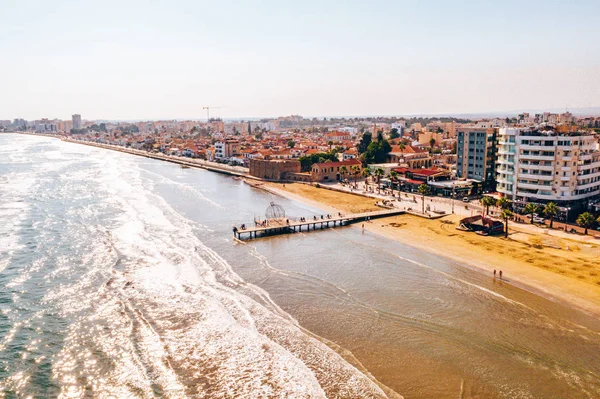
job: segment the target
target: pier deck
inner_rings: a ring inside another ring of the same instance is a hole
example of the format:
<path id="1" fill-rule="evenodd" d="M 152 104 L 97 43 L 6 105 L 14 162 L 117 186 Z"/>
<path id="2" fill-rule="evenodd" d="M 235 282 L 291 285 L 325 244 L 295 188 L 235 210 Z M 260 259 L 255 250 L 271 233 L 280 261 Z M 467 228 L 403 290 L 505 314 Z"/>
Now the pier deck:
<path id="1" fill-rule="evenodd" d="M 387 210 L 350 214 L 340 216 L 336 215 L 329 218 L 306 219 L 305 221 L 289 218 L 285 222 L 273 223 L 264 226 L 260 225 L 256 226 L 247 226 L 243 229 L 241 225 L 233 228 L 234 237 L 241 240 L 245 238 L 248 239 L 254 239 L 274 235 L 283 234 L 287 234 L 305 231 L 313 231 L 322 229 L 347 225 L 361 221 L 404 214 L 404 210 L 391 209 Z"/>

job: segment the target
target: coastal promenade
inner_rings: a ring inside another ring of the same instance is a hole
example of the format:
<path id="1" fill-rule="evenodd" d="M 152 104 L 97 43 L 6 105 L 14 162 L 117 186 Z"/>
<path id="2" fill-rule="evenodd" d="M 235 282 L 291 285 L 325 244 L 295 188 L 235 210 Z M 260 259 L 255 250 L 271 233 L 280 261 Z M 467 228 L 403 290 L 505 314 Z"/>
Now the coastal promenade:
<path id="1" fill-rule="evenodd" d="M 160 153 L 155 153 L 114 145 L 60 137 L 62 141 L 92 146 L 121 152 L 178 164 L 183 166 L 199 168 L 235 176 L 244 177 L 249 177 L 248 168 L 243 167 L 226 165 L 192 158 L 173 156 Z"/>
<path id="2" fill-rule="evenodd" d="M 59 139 L 66 142 L 81 144 L 106 149 L 149 158 L 160 160 L 177 164 L 187 167 L 200 168 L 220 173 L 236 176 L 249 178 L 253 179 L 254 177 L 249 175 L 249 169 L 241 166 L 233 166 L 192 158 L 173 156 L 160 153 L 154 153 L 146 151 L 115 145 L 82 140 L 77 140 L 60 135 L 39 133 L 21 132 L 2 132 L 8 134 L 16 134 L 29 135 L 39 137 L 41 136 Z"/>
<path id="3" fill-rule="evenodd" d="M 274 235 L 295 233 L 304 231 L 308 232 L 333 227 L 338 227 L 362 221 L 405 214 L 404 210 L 393 209 L 391 210 L 386 210 L 358 213 L 347 215 L 338 214 L 337 216 L 324 217 L 309 219 L 289 219 L 268 220 L 261 223 L 255 222 L 255 227 L 247 227 L 244 225 L 234 226 L 233 231 L 235 237 L 241 240 L 245 235 L 247 239 L 252 239 Z"/>

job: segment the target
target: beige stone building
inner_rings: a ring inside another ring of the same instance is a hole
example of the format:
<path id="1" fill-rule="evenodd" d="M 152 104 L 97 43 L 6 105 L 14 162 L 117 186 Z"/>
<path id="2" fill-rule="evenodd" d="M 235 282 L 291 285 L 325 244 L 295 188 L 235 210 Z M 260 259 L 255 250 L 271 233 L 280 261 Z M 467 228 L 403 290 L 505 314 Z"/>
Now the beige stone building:
<path id="1" fill-rule="evenodd" d="M 349 160 L 338 162 L 326 162 L 313 164 L 311 171 L 312 181 L 339 181 L 345 179 L 352 179 L 351 171 L 352 167 L 359 167 L 359 173 L 362 172 L 362 163 L 357 159 L 349 159 Z M 344 172 L 343 166 L 346 170 L 346 174 Z"/>

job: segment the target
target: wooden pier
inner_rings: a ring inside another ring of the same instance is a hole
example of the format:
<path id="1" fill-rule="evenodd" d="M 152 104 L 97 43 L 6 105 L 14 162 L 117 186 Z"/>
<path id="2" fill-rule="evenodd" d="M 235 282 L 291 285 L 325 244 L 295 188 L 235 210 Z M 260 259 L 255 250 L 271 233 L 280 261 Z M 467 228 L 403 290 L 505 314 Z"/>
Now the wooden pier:
<path id="1" fill-rule="evenodd" d="M 240 225 L 233 228 L 234 237 L 238 239 L 255 239 L 274 235 L 295 233 L 304 231 L 306 232 L 324 229 L 334 227 L 339 227 L 362 221 L 379 218 L 394 216 L 404 214 L 405 210 L 393 210 L 385 210 L 344 215 L 330 215 L 331 217 L 322 216 L 308 218 L 301 220 L 289 218 L 284 220 L 270 220 L 255 226 L 250 226 Z"/>

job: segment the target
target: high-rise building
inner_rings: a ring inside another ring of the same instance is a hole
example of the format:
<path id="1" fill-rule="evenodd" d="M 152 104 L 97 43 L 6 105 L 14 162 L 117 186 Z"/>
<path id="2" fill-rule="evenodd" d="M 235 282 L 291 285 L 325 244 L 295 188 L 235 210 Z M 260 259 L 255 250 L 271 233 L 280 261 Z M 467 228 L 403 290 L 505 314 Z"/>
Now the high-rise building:
<path id="1" fill-rule="evenodd" d="M 497 190 L 516 203 L 517 207 L 528 202 L 545 203 L 552 201 L 562 206 L 569 206 L 583 203 L 592 198 L 600 196 L 600 153 L 597 142 L 591 134 L 579 132 L 560 133 L 552 130 L 528 130 L 516 128 L 500 128 L 499 135 Z"/>
<path id="2" fill-rule="evenodd" d="M 476 180 L 482 183 L 482 187 L 487 190 L 495 190 L 496 167 L 497 151 L 496 153 L 497 141 L 497 129 L 491 128 L 473 128 L 463 127 L 457 129 L 457 176 L 461 178 L 467 178 Z"/>
<path id="3" fill-rule="evenodd" d="M 73 114 L 75 115 L 72 115 L 72 119 L 73 129 L 76 130 L 80 130 L 82 127 L 81 119 L 81 115 L 77 114 Z"/>

